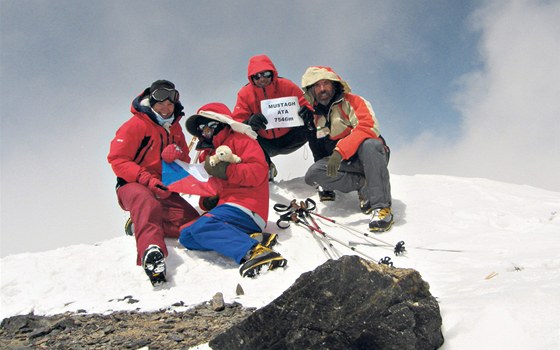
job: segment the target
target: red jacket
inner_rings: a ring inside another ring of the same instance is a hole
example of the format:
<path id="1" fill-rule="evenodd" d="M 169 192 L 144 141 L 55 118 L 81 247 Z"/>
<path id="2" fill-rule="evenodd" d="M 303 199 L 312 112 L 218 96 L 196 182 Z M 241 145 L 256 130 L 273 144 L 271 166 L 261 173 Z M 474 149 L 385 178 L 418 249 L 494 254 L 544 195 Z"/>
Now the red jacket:
<path id="1" fill-rule="evenodd" d="M 237 101 L 233 111 L 233 119 L 239 122 L 243 122 L 249 119 L 250 116 L 256 113 L 262 113 L 260 106 L 260 101 L 269 99 L 294 96 L 299 99 L 300 105 L 305 104 L 310 106 L 303 96 L 303 91 L 293 82 L 285 78 L 279 77 L 276 69 L 270 58 L 265 55 L 257 55 L 250 59 L 248 67 L 248 77 L 249 83 L 240 89 L 237 95 Z M 269 70 L 273 72 L 272 83 L 264 88 L 257 87 L 252 81 L 251 76 L 259 72 Z M 259 136 L 268 139 L 273 139 L 281 137 L 289 132 L 291 128 L 274 128 L 276 129 L 262 130 L 258 131 Z"/>
<path id="2" fill-rule="evenodd" d="M 136 182 L 138 174 L 146 170 L 161 179 L 162 165 L 161 155 L 163 148 L 170 144 L 177 144 L 188 157 L 188 148 L 185 137 L 179 122 L 183 114 L 183 107 L 180 102 L 176 103 L 174 113 L 175 117 L 168 132 L 160 125 L 146 100 L 150 94 L 147 88 L 143 93 L 133 100 L 131 107 L 132 117 L 120 127 L 110 145 L 110 150 L 107 158 L 116 176 L 118 185 L 122 185 L 131 182 Z"/>
<path id="3" fill-rule="evenodd" d="M 232 203 L 240 205 L 258 214 L 265 222 L 268 220 L 269 202 L 268 165 L 265 159 L 263 151 L 257 141 L 246 135 L 232 131 L 228 126 L 216 134 L 213 139 L 214 149 L 209 153 L 204 155 L 201 160 L 202 163 L 205 157 L 214 154 L 217 147 L 221 145 L 226 145 L 231 148 L 232 152 L 241 158 L 241 163 L 233 163 L 228 166 L 226 174 L 228 180 L 221 180 L 223 184 L 223 188 L 220 192 L 218 205 L 228 203 Z"/>

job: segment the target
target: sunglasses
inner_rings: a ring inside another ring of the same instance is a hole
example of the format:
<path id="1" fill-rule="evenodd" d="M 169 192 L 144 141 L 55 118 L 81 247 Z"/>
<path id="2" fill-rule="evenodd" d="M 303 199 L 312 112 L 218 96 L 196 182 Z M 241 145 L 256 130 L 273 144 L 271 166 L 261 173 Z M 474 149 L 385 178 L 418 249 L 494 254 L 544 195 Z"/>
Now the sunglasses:
<path id="1" fill-rule="evenodd" d="M 162 102 L 166 100 L 168 100 L 173 103 L 177 103 L 179 100 L 179 93 L 178 91 L 174 89 L 164 88 L 160 88 L 151 93 L 151 98 L 158 102 Z"/>
<path id="2" fill-rule="evenodd" d="M 273 74 L 272 71 L 263 71 L 265 72 L 260 72 L 252 76 L 253 81 L 254 80 L 258 80 L 263 77 L 266 78 L 271 78 Z"/>
<path id="3" fill-rule="evenodd" d="M 200 124 L 198 127 L 200 131 L 202 131 L 206 128 L 210 128 L 210 129 L 214 130 L 218 127 L 219 123 L 220 122 L 214 121 L 209 121 L 209 122 L 204 124 Z"/>

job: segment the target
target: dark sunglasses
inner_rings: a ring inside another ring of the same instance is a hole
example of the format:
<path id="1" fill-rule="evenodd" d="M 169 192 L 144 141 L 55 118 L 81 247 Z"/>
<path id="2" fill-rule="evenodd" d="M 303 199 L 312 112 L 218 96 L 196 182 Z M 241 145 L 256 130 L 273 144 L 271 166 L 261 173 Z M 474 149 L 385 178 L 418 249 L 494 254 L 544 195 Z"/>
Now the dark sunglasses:
<path id="1" fill-rule="evenodd" d="M 273 74 L 272 71 L 266 71 L 264 72 L 260 72 L 252 76 L 252 79 L 257 80 L 258 80 L 262 77 L 267 78 L 271 78 Z"/>
<path id="2" fill-rule="evenodd" d="M 168 100 L 173 103 L 177 103 L 179 100 L 179 93 L 178 91 L 174 89 L 164 88 L 160 88 L 152 92 L 151 97 L 153 99 L 158 102 L 162 102 L 166 100 Z"/>
<path id="3" fill-rule="evenodd" d="M 204 124 L 200 124 L 198 127 L 200 131 L 202 131 L 207 127 L 214 130 L 218 127 L 219 123 L 220 122 L 214 121 L 209 121 L 209 122 Z"/>

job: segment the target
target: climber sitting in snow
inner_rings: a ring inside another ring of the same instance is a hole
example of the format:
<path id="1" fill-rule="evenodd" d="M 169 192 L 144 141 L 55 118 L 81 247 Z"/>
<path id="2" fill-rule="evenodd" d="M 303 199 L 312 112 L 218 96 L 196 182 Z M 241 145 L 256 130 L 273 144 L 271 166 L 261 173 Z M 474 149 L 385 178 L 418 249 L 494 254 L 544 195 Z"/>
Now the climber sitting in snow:
<path id="1" fill-rule="evenodd" d="M 264 154 L 257 141 L 255 132 L 247 125 L 234 121 L 231 117 L 231 111 L 222 103 L 210 103 L 200 108 L 195 115 L 188 118 L 186 125 L 188 132 L 200 140 L 197 148 L 203 150 L 200 159 L 209 175 L 221 179 L 223 187 L 218 196 L 200 199 L 200 209 L 209 210 L 198 219 L 182 227 L 179 240 L 182 245 L 191 250 L 212 250 L 229 257 L 241 264 L 240 275 L 254 277 L 262 267 L 268 266 L 269 270 L 286 265 L 286 259 L 272 249 L 277 239 L 276 234 L 263 232 L 267 222 L 269 204 L 268 167 Z M 226 145 L 238 158 L 238 162 L 221 161 L 210 164 L 218 146 Z"/>
<path id="2" fill-rule="evenodd" d="M 107 158 L 117 178 L 116 192 L 119 205 L 131 214 L 128 227 L 134 226 L 133 236 L 136 240 L 137 255 L 136 263 L 142 266 L 154 286 L 166 282 L 166 269 L 165 258 L 168 254 L 165 238 L 178 238 L 181 225 L 199 216 L 197 211 L 177 193 L 171 191 L 161 183 L 162 167 L 162 159 L 169 153 L 177 154 L 174 159 L 189 161 L 188 153 L 183 153 L 188 147 L 179 121 L 184 114 L 182 105 L 179 99 L 179 93 L 172 82 L 165 80 L 157 80 L 133 100 L 131 108 L 132 117 L 118 129 L 111 143 L 109 153 Z"/>

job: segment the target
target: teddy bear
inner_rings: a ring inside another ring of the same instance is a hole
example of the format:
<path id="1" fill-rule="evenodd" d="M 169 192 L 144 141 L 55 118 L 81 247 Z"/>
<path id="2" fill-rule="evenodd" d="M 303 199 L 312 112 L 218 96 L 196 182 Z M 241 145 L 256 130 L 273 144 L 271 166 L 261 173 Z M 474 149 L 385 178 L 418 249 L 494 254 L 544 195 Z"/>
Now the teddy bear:
<path id="1" fill-rule="evenodd" d="M 226 145 L 220 145 L 216 150 L 215 154 L 211 156 L 210 157 L 209 162 L 211 166 L 214 166 L 221 161 L 232 163 L 240 163 L 242 159 L 238 156 L 232 153 L 232 150 Z"/>

